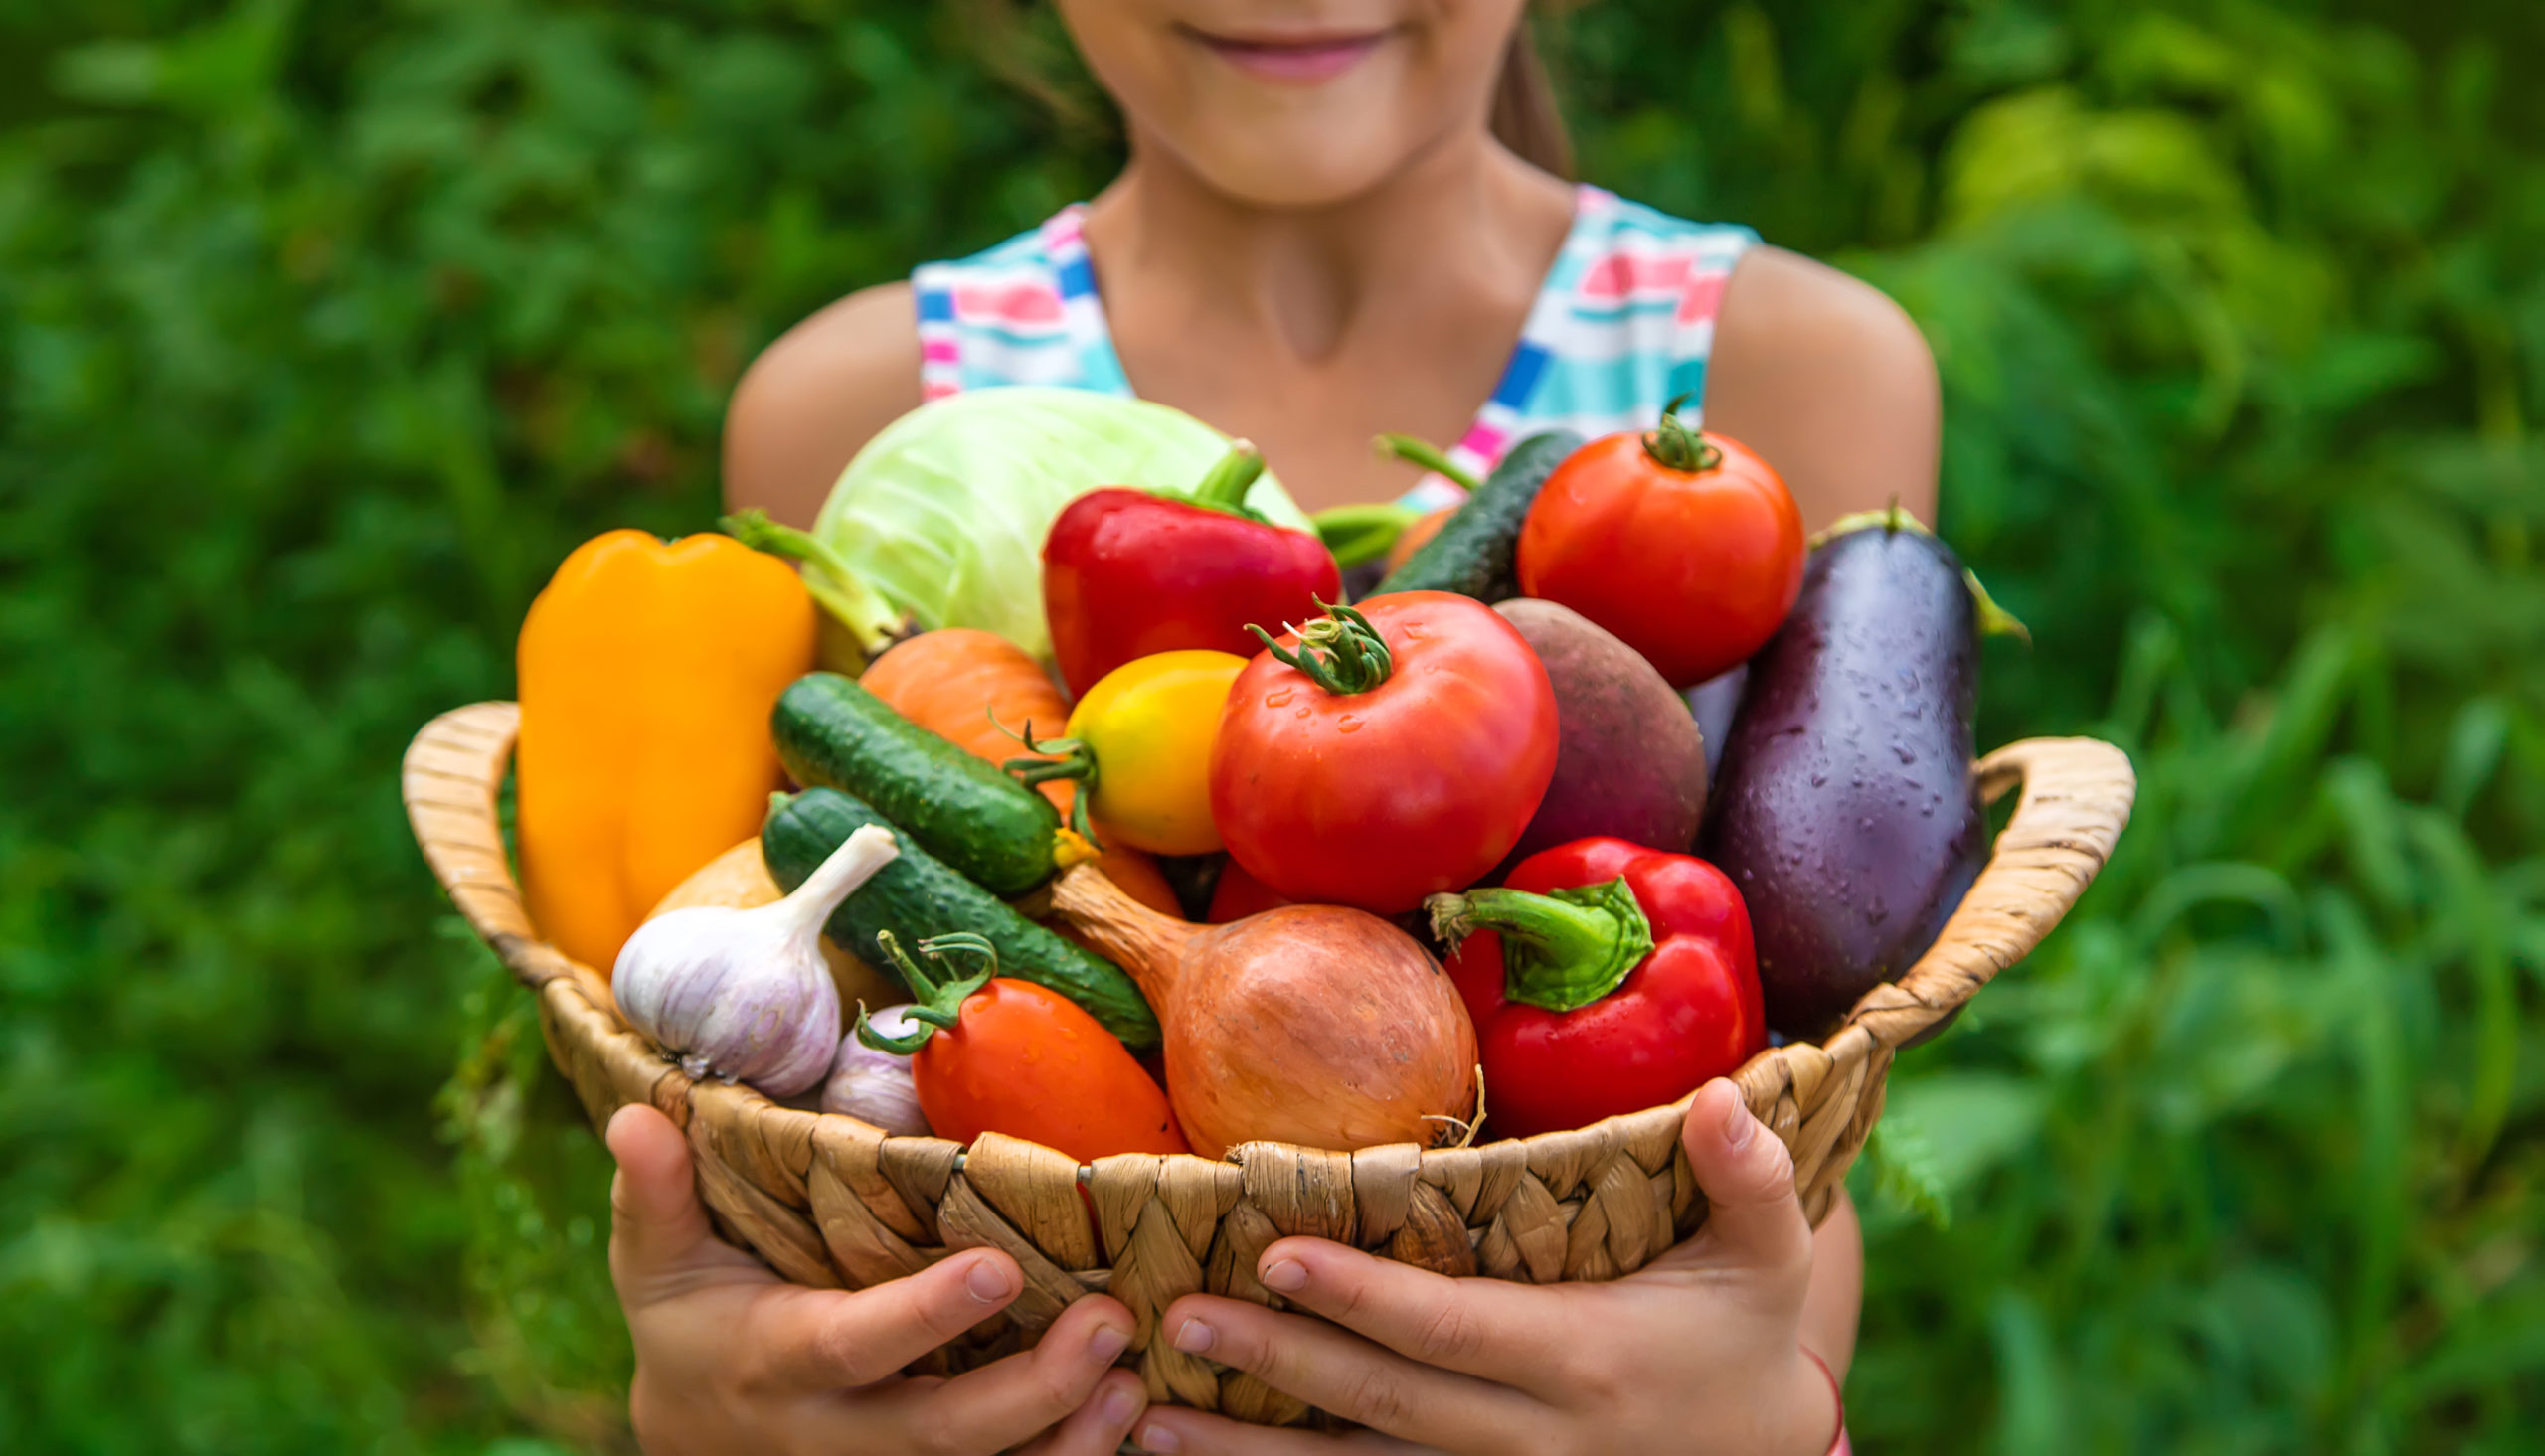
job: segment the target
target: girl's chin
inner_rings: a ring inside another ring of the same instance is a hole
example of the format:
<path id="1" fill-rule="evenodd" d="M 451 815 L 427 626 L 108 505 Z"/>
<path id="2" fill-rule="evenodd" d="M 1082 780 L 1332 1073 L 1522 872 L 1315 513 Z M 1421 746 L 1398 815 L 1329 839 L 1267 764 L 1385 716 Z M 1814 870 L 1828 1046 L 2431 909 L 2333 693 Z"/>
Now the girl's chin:
<path id="1" fill-rule="evenodd" d="M 1394 145 L 1388 128 L 1318 118 L 1295 117 L 1270 122 L 1253 118 L 1222 125 L 1186 128 L 1174 152 L 1178 162 L 1214 191 L 1244 204 L 1271 209 L 1303 210 L 1345 203 L 1364 196 L 1404 170 L 1420 148 L 1415 144 Z"/>

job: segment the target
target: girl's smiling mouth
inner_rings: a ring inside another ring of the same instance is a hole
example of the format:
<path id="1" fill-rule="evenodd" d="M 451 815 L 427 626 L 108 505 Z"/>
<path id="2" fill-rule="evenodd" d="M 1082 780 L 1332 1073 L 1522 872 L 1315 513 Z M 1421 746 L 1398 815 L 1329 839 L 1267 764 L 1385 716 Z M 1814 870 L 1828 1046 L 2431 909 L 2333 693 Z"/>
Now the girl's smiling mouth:
<path id="1" fill-rule="evenodd" d="M 1186 37 L 1233 66 L 1263 81 L 1311 85 L 1333 79 L 1352 68 L 1391 38 L 1391 30 L 1241 36 L 1208 32 L 1187 26 L 1180 28 Z"/>

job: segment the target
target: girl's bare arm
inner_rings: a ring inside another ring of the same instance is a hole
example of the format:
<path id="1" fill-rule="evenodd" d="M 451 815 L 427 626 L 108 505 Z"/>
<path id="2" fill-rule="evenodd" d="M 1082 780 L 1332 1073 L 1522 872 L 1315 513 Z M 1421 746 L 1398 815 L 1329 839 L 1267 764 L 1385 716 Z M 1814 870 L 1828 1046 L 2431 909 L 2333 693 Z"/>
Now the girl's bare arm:
<path id="1" fill-rule="evenodd" d="M 754 361 L 737 388 L 729 408 L 723 444 L 724 493 L 728 508 L 761 507 L 781 523 L 807 528 L 842 469 L 870 437 L 921 403 L 920 352 L 911 286 L 905 281 L 865 289 L 841 299 L 792 328 Z"/>
<path id="2" fill-rule="evenodd" d="M 1879 290 L 1834 268 L 1778 248 L 1759 246 L 1743 257 L 1721 305 L 1704 405 L 1705 427 L 1739 439 L 1777 468 L 1796 497 L 1807 529 L 1817 531 L 1842 514 L 1884 507 L 1892 498 L 1931 526 L 1935 521 L 1941 426 L 1940 389 L 1935 363 L 1924 337 L 1903 309 Z"/>

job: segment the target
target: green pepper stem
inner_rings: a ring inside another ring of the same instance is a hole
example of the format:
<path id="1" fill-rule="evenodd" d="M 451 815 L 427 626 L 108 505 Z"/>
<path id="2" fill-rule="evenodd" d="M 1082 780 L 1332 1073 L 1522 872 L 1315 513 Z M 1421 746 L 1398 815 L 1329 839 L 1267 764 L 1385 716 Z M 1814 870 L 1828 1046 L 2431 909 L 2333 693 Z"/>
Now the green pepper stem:
<path id="1" fill-rule="evenodd" d="M 1843 535 L 1878 528 L 1888 533 L 1907 531 L 1933 538 L 1936 533 L 1912 513 L 1903 509 L 1895 496 L 1886 508 L 1845 514 L 1808 540 L 1808 547 L 1814 550 Z M 2029 646 L 2032 640 L 2027 625 L 1993 599 L 1974 571 L 1964 566 L 1963 579 L 1973 599 L 1978 629 L 1986 636 L 2012 636 Z"/>
<path id="2" fill-rule="evenodd" d="M 1481 483 L 1477 477 L 1453 461 L 1440 448 L 1415 436 L 1391 433 L 1377 436 L 1373 444 L 1381 455 L 1395 457 L 1442 475 L 1471 493 L 1481 488 Z"/>
<path id="3" fill-rule="evenodd" d="M 1296 649 L 1285 649 L 1262 626 L 1249 623 L 1246 628 L 1278 660 L 1300 672 L 1328 694 L 1348 697 L 1372 691 L 1389 680 L 1393 669 L 1393 656 L 1383 637 L 1358 609 L 1313 598 L 1324 614 L 1295 629 L 1299 639 Z"/>
<path id="4" fill-rule="evenodd" d="M 1679 418 L 1679 411 L 1692 396 L 1683 392 L 1666 405 L 1656 428 L 1643 436 L 1643 447 L 1650 458 L 1667 468 L 1692 473 L 1704 473 L 1720 467 L 1723 453 L 1697 429 L 1691 427 Z"/>
<path id="5" fill-rule="evenodd" d="M 1540 894 L 1502 888 L 1475 889 L 1460 894 L 1435 894 L 1426 900 L 1436 934 L 1453 947 L 1477 929 L 1493 929 L 1501 935 L 1506 1000 L 1561 1013 L 1585 1007 L 1611 994 L 1655 948 L 1650 922 L 1622 875 L 1608 883 Z"/>
<path id="6" fill-rule="evenodd" d="M 981 969 L 973 976 L 937 981 L 903 949 L 897 937 L 889 929 L 877 931 L 876 941 L 915 998 L 908 1017 L 921 1025 L 901 1037 L 886 1037 L 874 1029 L 861 1001 L 854 1032 L 860 1042 L 871 1049 L 902 1055 L 913 1055 L 938 1031 L 956 1028 L 963 1002 L 994 978 L 998 968 L 996 947 L 983 936 L 966 932 L 948 933 L 920 941 L 919 949 L 928 960 L 945 962 L 952 951 L 967 951 L 984 957 Z"/>
<path id="7" fill-rule="evenodd" d="M 1235 514 L 1251 514 L 1244 505 L 1246 494 L 1265 469 L 1264 457 L 1249 440 L 1233 441 L 1232 447 L 1188 494 L 1192 504 Z"/>
<path id="8" fill-rule="evenodd" d="M 1343 506 L 1316 513 L 1310 520 L 1341 569 L 1348 569 L 1384 556 L 1420 515 L 1414 508 L 1395 504 Z"/>
<path id="9" fill-rule="evenodd" d="M 897 609 L 854 571 L 832 546 L 809 533 L 774 522 L 761 508 L 751 508 L 721 518 L 720 529 L 750 548 L 805 565 L 803 579 L 810 594 L 853 636 L 861 653 L 870 659 L 892 643 L 907 625 L 907 614 Z"/>

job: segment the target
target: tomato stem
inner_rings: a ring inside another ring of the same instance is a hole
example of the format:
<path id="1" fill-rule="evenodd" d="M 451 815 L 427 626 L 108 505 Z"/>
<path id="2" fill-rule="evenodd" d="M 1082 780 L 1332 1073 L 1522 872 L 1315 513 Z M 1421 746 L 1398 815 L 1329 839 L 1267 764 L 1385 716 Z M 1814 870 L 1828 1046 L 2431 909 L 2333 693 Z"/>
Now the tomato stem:
<path id="1" fill-rule="evenodd" d="M 1078 782 L 1079 790 L 1073 798 L 1069 828 L 1100 852 L 1104 848 L 1093 830 L 1089 807 L 1098 781 L 1100 768 L 1092 747 L 1082 740 L 1068 737 L 1036 740 L 1029 721 L 1021 733 L 1007 730 L 992 718 L 992 724 L 1024 745 L 1030 755 L 1006 759 L 1000 767 L 1030 787 L 1061 778 Z"/>
<path id="2" fill-rule="evenodd" d="M 1585 1007 L 1611 994 L 1655 947 L 1650 922 L 1623 877 L 1602 884 L 1539 894 L 1497 887 L 1432 895 L 1426 901 L 1436 934 L 1453 947 L 1477 929 L 1493 929 L 1501 935 L 1506 1000 L 1561 1013 Z"/>
<path id="3" fill-rule="evenodd" d="M 1394 658 L 1383 637 L 1358 609 L 1313 598 L 1324 614 L 1295 629 L 1299 640 L 1296 649 L 1285 649 L 1261 625 L 1247 625 L 1276 659 L 1297 670 L 1330 695 L 1349 696 L 1370 692 L 1390 680 Z"/>
<path id="4" fill-rule="evenodd" d="M 929 961 L 946 962 L 949 952 L 968 951 L 983 957 L 982 967 L 974 976 L 937 981 L 906 952 L 891 930 L 879 930 L 875 938 L 915 998 L 908 1017 L 921 1025 L 900 1037 L 886 1037 L 874 1029 L 861 1002 L 854 1033 L 862 1044 L 874 1050 L 905 1055 L 915 1054 L 938 1029 L 955 1029 L 963 1002 L 994 978 L 999 967 L 995 946 L 984 937 L 970 932 L 951 932 L 920 941 L 919 949 Z"/>
<path id="5" fill-rule="evenodd" d="M 1642 443 L 1648 456 L 1666 468 L 1691 473 L 1704 473 L 1718 468 L 1722 462 L 1722 452 L 1697 429 L 1691 427 L 1679 418 L 1678 411 L 1693 396 L 1683 393 L 1671 401 L 1664 410 L 1656 428 L 1643 436 Z"/>

